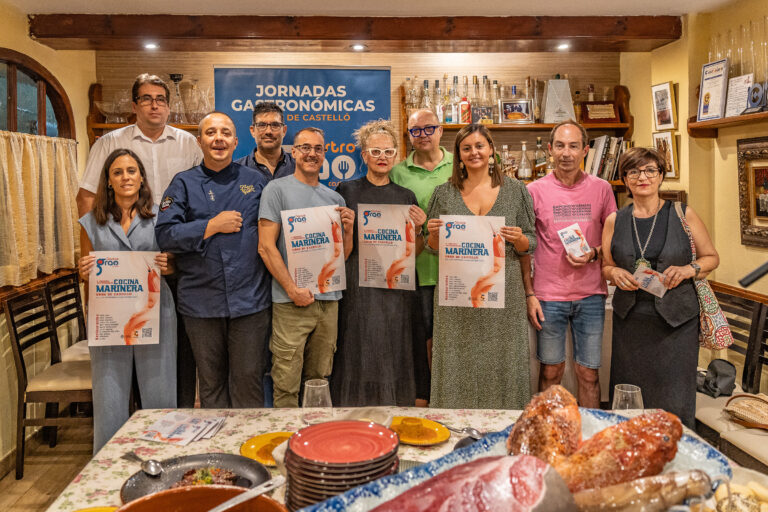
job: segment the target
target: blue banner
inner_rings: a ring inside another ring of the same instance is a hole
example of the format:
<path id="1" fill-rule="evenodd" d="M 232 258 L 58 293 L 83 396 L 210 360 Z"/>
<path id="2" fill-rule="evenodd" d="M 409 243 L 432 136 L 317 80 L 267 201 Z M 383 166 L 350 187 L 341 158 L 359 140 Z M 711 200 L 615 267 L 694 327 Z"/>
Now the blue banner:
<path id="1" fill-rule="evenodd" d="M 320 182 L 334 189 L 340 182 L 361 177 L 366 173 L 359 149 L 355 144 L 352 133 L 366 122 L 380 118 L 389 119 L 391 114 L 390 95 L 390 69 L 274 68 L 216 68 L 214 72 L 215 82 L 215 109 L 230 115 L 235 122 L 239 143 L 233 158 L 239 158 L 254 150 L 255 143 L 249 132 L 254 105 L 266 101 L 275 101 L 284 111 L 284 120 L 289 128 L 282 145 L 285 151 L 290 151 L 294 134 L 300 129 L 310 126 L 320 128 L 325 132 L 326 154 Z"/>

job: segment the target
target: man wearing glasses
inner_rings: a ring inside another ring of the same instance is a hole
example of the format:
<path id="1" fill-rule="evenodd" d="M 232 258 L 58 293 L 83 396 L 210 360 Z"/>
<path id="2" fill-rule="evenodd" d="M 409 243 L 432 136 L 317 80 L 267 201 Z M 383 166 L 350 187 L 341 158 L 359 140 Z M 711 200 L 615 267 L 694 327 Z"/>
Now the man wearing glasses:
<path id="1" fill-rule="evenodd" d="M 538 382 L 539 392 L 561 382 L 565 370 L 566 348 L 566 334 L 569 324 L 573 340 L 574 368 L 578 386 L 578 403 L 583 407 L 598 408 L 600 403 L 598 372 L 601 365 L 606 286 L 601 274 L 600 258 L 602 230 L 608 216 L 617 209 L 610 183 L 586 173 L 580 167 L 589 150 L 587 133 L 583 126 L 571 120 L 554 125 L 550 135 L 549 149 L 554 159 L 555 168 L 554 172 L 529 184 L 528 189 L 533 199 L 536 231 L 539 243 L 534 254 L 534 275 L 531 283 L 530 257 L 521 258 L 529 321 L 537 330 L 537 358 L 541 362 Z M 588 254 L 578 255 L 566 252 L 557 231 L 577 223 L 590 247 Z"/>
<path id="2" fill-rule="evenodd" d="M 390 177 L 393 182 L 413 191 L 421 208 L 425 213 L 434 189 L 449 180 L 453 169 L 453 155 L 440 145 L 443 130 L 436 115 L 431 110 L 421 109 L 412 113 L 408 121 L 409 139 L 414 149 L 406 159 L 393 167 Z M 433 321 L 433 297 L 438 275 L 438 255 L 423 251 L 416 257 L 416 267 L 419 284 L 418 289 L 427 339 L 414 347 L 414 358 L 417 392 L 417 405 L 426 406 L 429 398 L 430 380 L 430 370 L 427 362 L 430 358 Z"/>
<path id="3" fill-rule="evenodd" d="M 313 294 L 309 289 L 297 287 L 286 265 L 287 259 L 281 214 L 283 210 L 333 205 L 339 210 L 343 227 L 343 243 L 345 258 L 351 253 L 353 246 L 353 233 L 354 211 L 346 207 L 344 199 L 336 192 L 319 183 L 319 174 L 323 167 L 325 150 L 324 133 L 319 128 L 307 127 L 296 133 L 292 150 L 296 165 L 294 175 L 271 181 L 263 190 L 259 213 L 259 253 L 272 276 L 272 336 L 270 342 L 275 407 L 298 407 L 298 396 L 302 380 L 327 378 L 331 373 L 337 336 L 338 302 L 343 294 L 339 291 Z"/>
<path id="4" fill-rule="evenodd" d="M 199 164 L 203 156 L 195 137 L 189 133 L 166 124 L 170 114 L 169 101 L 169 87 L 159 76 L 144 73 L 137 77 L 132 88 L 132 107 L 136 117 L 136 123 L 110 132 L 99 138 L 91 148 L 84 173 L 77 196 L 78 213 L 81 217 L 92 208 L 103 165 L 108 155 L 114 150 L 120 148 L 130 149 L 138 155 L 144 165 L 155 204 L 160 204 L 162 194 L 175 174 Z"/>
<path id="5" fill-rule="evenodd" d="M 288 127 L 284 124 L 283 111 L 276 103 L 270 102 L 258 103 L 254 108 L 253 121 L 250 132 L 256 143 L 256 149 L 248 155 L 237 160 L 236 163 L 258 170 L 269 180 L 294 174 L 295 164 L 292 155 L 282 150 L 282 143 Z"/>
<path id="6" fill-rule="evenodd" d="M 113 150 L 120 148 L 130 149 L 138 155 L 143 163 L 152 193 L 154 204 L 160 205 L 163 193 L 177 173 L 196 166 L 202 161 L 203 155 L 195 137 L 189 133 L 166 124 L 170 114 L 169 101 L 170 92 L 166 83 L 158 76 L 145 73 L 137 77 L 132 88 L 132 107 L 136 117 L 136 123 L 110 132 L 99 138 L 91 148 L 76 200 L 80 217 L 92 209 L 95 195 L 104 163 Z M 195 402 L 196 367 L 181 315 L 177 313 L 177 405 L 181 408 L 192 408 Z M 165 276 L 177 304 L 177 274 Z"/>

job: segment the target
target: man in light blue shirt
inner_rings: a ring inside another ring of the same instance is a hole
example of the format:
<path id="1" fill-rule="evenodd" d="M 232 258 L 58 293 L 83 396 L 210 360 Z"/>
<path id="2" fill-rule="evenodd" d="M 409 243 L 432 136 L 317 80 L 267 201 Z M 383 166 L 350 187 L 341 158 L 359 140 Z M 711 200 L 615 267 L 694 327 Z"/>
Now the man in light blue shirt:
<path id="1" fill-rule="evenodd" d="M 296 163 L 296 169 L 293 175 L 273 180 L 263 189 L 259 214 L 259 253 L 272 276 L 272 336 L 270 342 L 275 407 L 298 407 L 298 396 L 302 380 L 325 378 L 331 374 L 337 335 L 338 301 L 341 297 L 340 291 L 313 294 L 308 288 L 299 288 L 293 280 L 287 267 L 287 255 L 282 227 L 281 211 L 332 205 L 337 205 L 343 226 L 343 239 L 345 258 L 351 253 L 353 246 L 353 232 L 354 212 L 345 206 L 344 200 L 338 193 L 319 183 L 319 174 L 323 166 L 325 149 L 324 134 L 319 128 L 304 128 L 295 135 L 292 153 Z"/>

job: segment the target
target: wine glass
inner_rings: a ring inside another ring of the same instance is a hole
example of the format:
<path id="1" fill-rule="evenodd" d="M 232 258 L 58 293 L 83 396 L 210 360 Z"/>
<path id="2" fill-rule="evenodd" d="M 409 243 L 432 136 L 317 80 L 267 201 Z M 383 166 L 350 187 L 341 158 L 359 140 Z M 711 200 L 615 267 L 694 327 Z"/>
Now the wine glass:
<path id="1" fill-rule="evenodd" d="M 612 407 L 613 410 L 643 409 L 643 402 L 641 388 L 638 386 L 630 384 L 617 384 L 614 388 L 614 393 Z"/>
<path id="2" fill-rule="evenodd" d="M 328 408 L 332 407 L 329 385 L 328 381 L 324 379 L 313 379 L 305 382 L 304 392 L 302 406 L 304 408 Z"/>

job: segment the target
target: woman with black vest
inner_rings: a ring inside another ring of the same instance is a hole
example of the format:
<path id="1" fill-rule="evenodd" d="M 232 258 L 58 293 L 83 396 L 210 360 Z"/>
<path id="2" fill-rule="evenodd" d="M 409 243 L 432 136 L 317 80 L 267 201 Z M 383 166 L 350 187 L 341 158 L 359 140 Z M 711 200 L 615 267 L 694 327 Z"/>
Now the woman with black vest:
<path id="1" fill-rule="evenodd" d="M 613 300 L 613 333 L 610 384 L 612 393 L 615 384 L 624 383 L 641 386 L 645 408 L 660 408 L 678 415 L 686 426 L 694 429 L 695 415 L 696 371 L 698 358 L 699 306 L 693 280 L 703 278 L 719 265 L 719 256 L 701 219 L 691 208 L 660 199 L 659 188 L 665 177 L 666 163 L 664 156 L 658 150 L 638 147 L 626 151 L 620 159 L 619 172 L 634 202 L 607 218 L 602 236 L 603 258 L 602 276 L 617 287 Z M 640 288 L 639 283 L 633 276 L 638 267 L 644 265 L 661 273 L 666 292 L 661 299 Z M 686 232 L 679 211 L 690 228 L 692 240 Z M 695 245 L 696 259 L 692 259 L 692 244 Z"/>

